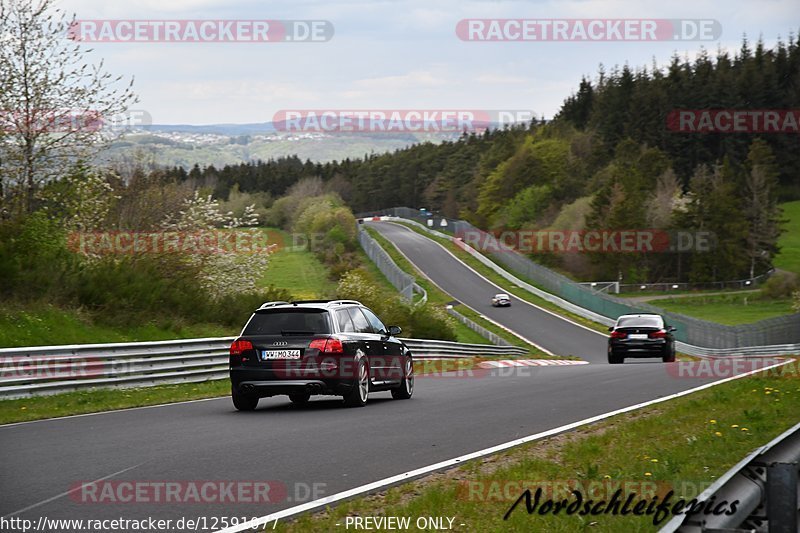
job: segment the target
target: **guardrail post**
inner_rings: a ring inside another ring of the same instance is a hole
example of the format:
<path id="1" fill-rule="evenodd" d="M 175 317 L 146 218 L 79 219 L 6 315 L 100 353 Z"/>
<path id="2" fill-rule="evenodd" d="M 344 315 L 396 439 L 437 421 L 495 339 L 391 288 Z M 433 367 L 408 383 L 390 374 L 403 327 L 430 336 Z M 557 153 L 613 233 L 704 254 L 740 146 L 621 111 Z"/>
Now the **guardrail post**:
<path id="1" fill-rule="evenodd" d="M 796 533 L 798 529 L 798 463 L 775 462 L 767 466 L 766 485 L 766 503 L 769 533 Z"/>

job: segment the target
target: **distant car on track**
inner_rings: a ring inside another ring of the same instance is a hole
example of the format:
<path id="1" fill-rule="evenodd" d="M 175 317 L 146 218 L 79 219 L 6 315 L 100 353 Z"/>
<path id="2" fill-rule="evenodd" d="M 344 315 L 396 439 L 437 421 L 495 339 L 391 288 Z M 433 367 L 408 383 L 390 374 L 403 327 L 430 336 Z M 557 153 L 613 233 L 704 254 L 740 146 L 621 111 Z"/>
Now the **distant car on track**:
<path id="1" fill-rule="evenodd" d="M 493 307 L 507 307 L 511 305 L 511 303 L 509 295 L 504 293 L 499 293 L 494 295 L 491 302 Z"/>
<path id="2" fill-rule="evenodd" d="M 610 333 L 608 341 L 608 364 L 623 364 L 626 357 L 644 358 L 655 357 L 661 357 L 663 362 L 675 362 L 675 341 L 672 333 L 677 329 L 666 324 L 662 316 L 655 314 L 631 314 L 619 316 L 614 326 L 609 328 Z"/>
<path id="3" fill-rule="evenodd" d="M 356 300 L 309 300 L 294 302 L 267 302 L 254 312 L 238 337 L 231 345 L 229 363 L 232 400 L 237 410 L 248 411 L 255 409 L 260 398 L 285 395 L 295 404 L 305 404 L 312 395 L 342 395 L 347 406 L 358 407 L 365 405 L 371 392 L 390 391 L 395 400 L 412 398 L 414 384 L 413 357 L 407 346 L 395 337 L 402 332 L 398 326 L 385 326 L 375 313 Z"/>

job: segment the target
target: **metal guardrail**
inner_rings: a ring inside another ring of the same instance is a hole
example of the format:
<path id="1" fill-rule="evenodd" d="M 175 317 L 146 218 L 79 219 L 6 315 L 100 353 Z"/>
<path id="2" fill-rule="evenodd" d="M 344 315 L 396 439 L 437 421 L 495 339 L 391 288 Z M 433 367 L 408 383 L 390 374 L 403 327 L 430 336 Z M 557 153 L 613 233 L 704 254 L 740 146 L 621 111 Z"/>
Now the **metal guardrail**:
<path id="1" fill-rule="evenodd" d="M 729 331 L 733 340 L 727 343 L 733 345 L 726 347 L 714 347 L 702 346 L 682 340 L 676 342 L 677 351 L 690 355 L 701 357 L 790 355 L 800 353 L 800 343 L 766 344 L 747 345 L 739 339 L 745 336 L 736 334 L 741 330 L 761 330 L 760 334 L 751 333 L 745 337 L 755 339 L 759 338 L 768 343 L 772 331 L 781 330 L 778 336 L 783 337 L 785 333 L 784 321 L 795 321 L 800 315 L 794 315 L 765 320 L 758 323 L 740 326 L 725 326 L 711 323 L 672 313 L 666 313 L 656 307 L 641 305 L 642 309 L 621 309 L 619 314 L 630 312 L 654 312 L 664 315 L 668 322 L 678 328 L 677 335 L 686 334 L 687 327 L 692 326 L 696 333 L 707 325 L 717 331 Z M 464 242 L 446 234 L 430 228 L 416 221 L 399 217 L 390 216 L 381 218 L 401 220 L 425 231 L 435 236 L 453 241 L 483 264 L 513 284 L 576 315 L 606 326 L 614 325 L 615 320 L 604 315 L 585 308 L 549 292 L 540 289 L 522 280 Z M 709 336 L 696 334 L 701 340 Z"/>
<path id="2" fill-rule="evenodd" d="M 713 498 L 716 503 L 738 501 L 736 512 L 718 515 L 701 513 L 677 515 L 659 531 L 663 533 L 737 532 L 766 531 L 770 533 L 795 533 L 800 530 L 798 499 L 800 492 L 798 485 L 800 458 L 800 423 L 752 453 L 731 469 L 697 497 L 698 502 L 706 502 Z"/>
<path id="3" fill-rule="evenodd" d="M 694 283 L 676 282 L 644 283 L 619 284 L 617 292 L 626 293 L 635 293 L 647 291 L 665 292 L 666 293 L 677 290 L 684 291 L 713 290 L 742 289 L 753 289 L 761 285 L 771 277 L 775 273 L 775 269 L 771 269 L 761 275 L 750 278 L 739 280 L 712 282 L 698 282 Z"/>
<path id="4" fill-rule="evenodd" d="M 500 346 L 511 346 L 505 339 L 483 327 L 460 313 L 454 309 L 450 308 L 446 310 L 448 314 L 466 326 L 491 342 L 495 345 Z"/>
<path id="5" fill-rule="evenodd" d="M 427 293 L 424 288 L 417 284 L 415 279 L 411 274 L 407 273 L 400 268 L 378 242 L 359 226 L 358 229 L 358 239 L 360 244 L 367 255 L 395 288 L 396 288 L 404 299 L 410 302 L 413 301 L 413 293 L 421 294 L 421 299 L 415 304 L 424 305 L 427 301 Z"/>
<path id="6" fill-rule="evenodd" d="M 137 387 L 221 379 L 228 377 L 229 344 L 237 337 L 225 337 L 152 342 L 120 343 L 14 348 L 0 349 L 0 399 L 52 394 L 92 388 Z M 456 358 L 477 355 L 494 355 L 511 356 L 527 354 L 526 350 L 516 347 L 505 347 L 421 339 L 402 339 L 418 359 Z"/>

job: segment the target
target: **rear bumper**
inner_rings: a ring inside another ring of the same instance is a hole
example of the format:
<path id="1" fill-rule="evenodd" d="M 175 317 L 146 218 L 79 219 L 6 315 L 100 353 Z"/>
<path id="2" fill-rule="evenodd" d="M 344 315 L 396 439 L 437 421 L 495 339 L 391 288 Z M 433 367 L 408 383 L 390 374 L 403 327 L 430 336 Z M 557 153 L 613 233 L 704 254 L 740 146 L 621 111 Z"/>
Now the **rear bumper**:
<path id="1" fill-rule="evenodd" d="M 621 342 L 610 343 L 608 349 L 611 354 L 619 356 L 630 357 L 640 357 L 644 358 L 653 357 L 663 357 L 669 353 L 669 344 L 663 340 L 639 343 Z"/>
<path id="2" fill-rule="evenodd" d="M 353 381 L 340 379 L 275 379 L 275 375 L 271 372 L 240 368 L 231 368 L 230 373 L 231 385 L 240 393 L 253 396 L 264 397 L 302 393 L 329 395 L 345 395 L 353 388 Z"/>

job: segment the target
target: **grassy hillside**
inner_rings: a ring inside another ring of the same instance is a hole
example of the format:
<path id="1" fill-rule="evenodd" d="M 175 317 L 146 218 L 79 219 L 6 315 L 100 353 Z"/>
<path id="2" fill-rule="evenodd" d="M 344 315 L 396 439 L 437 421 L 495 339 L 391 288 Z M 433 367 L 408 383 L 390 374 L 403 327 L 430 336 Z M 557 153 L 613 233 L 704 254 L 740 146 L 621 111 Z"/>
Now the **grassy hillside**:
<path id="1" fill-rule="evenodd" d="M 87 315 L 76 309 L 65 309 L 46 304 L 3 304 L 0 308 L 0 348 L 12 347 L 96 343 L 148 341 L 166 340 L 183 338 L 217 337 L 235 335 L 238 331 L 215 324 L 183 324 L 179 323 L 167 324 L 144 323 L 133 327 L 115 327 L 95 324 Z"/>
<path id="2" fill-rule="evenodd" d="M 757 295 L 749 294 L 731 294 L 729 295 L 715 295 L 654 300 L 648 303 L 666 310 L 726 325 L 735 325 L 755 322 L 773 317 L 793 314 L 791 299 L 760 299 Z"/>
<path id="3" fill-rule="evenodd" d="M 782 204 L 783 212 L 783 217 L 787 222 L 782 226 L 785 231 L 781 236 L 778 243 L 781 249 L 780 253 L 775 259 L 774 264 L 776 268 L 782 269 L 800 274 L 800 201 L 795 201 Z"/>
<path id="4" fill-rule="evenodd" d="M 259 285 L 265 287 L 270 285 L 290 291 L 295 298 L 300 299 L 326 298 L 335 296 L 336 283 L 330 279 L 327 268 L 310 252 L 306 250 L 294 250 L 290 246 L 282 249 L 271 256 L 269 265 Z M 279 233 L 284 237 L 283 242 L 290 243 L 287 233 L 281 230 L 271 229 L 270 234 Z"/>
<path id="5" fill-rule="evenodd" d="M 42 303 L 2 303 L 0 307 L 0 347 L 10 347 L 94 343 L 152 341 L 182 338 L 216 337 L 236 335 L 241 327 L 227 327 L 217 324 L 189 324 L 181 321 L 142 323 L 132 327 L 103 325 L 93 321 L 90 315 L 78 309 L 64 308 Z M 271 285 L 286 289 L 297 298 L 316 298 L 333 296 L 336 284 L 328 278 L 328 270 L 311 252 L 283 250 L 274 254 L 260 285 L 264 287 Z"/>

